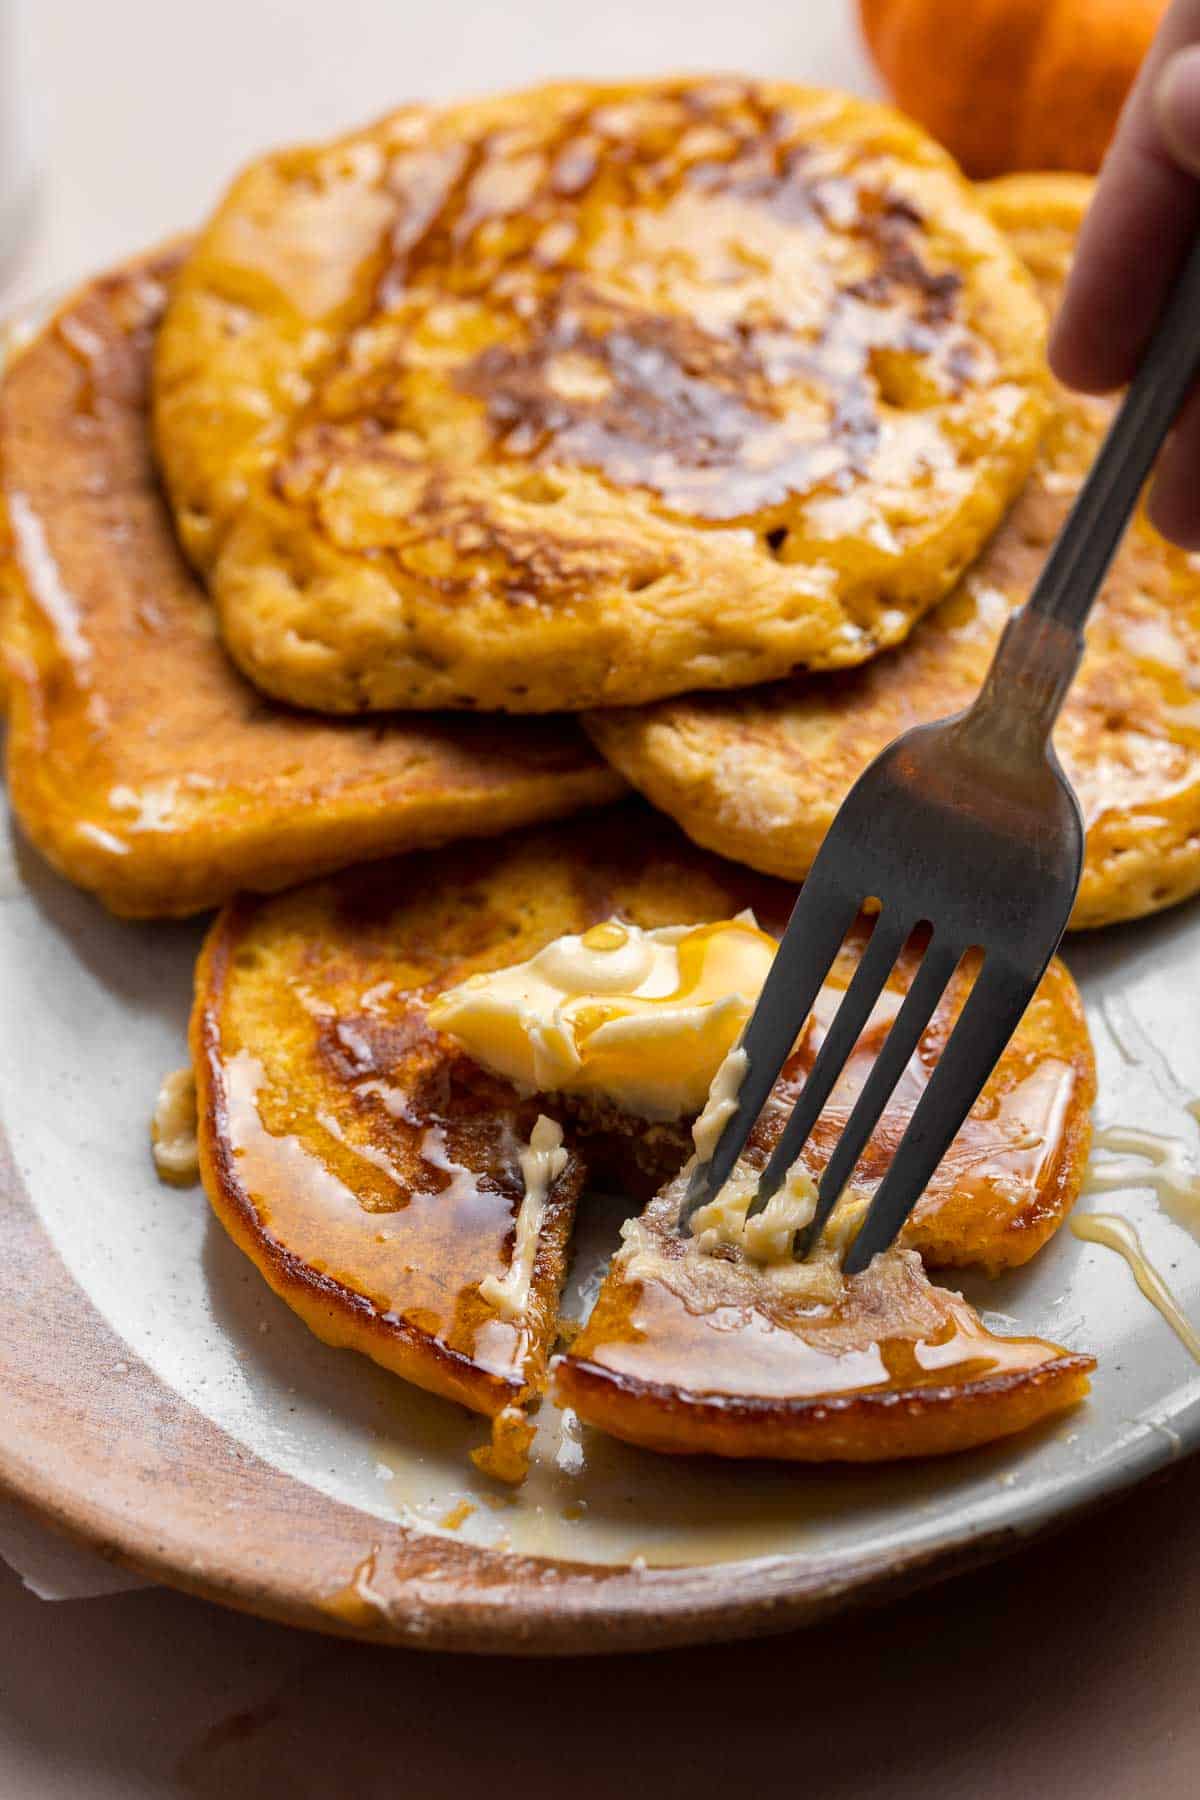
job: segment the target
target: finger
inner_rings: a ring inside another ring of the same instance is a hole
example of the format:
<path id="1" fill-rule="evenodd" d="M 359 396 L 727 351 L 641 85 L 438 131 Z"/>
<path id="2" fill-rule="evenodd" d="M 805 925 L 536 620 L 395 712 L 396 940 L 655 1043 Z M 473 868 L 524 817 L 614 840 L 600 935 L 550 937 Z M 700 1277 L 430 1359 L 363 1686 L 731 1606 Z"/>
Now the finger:
<path id="1" fill-rule="evenodd" d="M 1169 153 L 1178 165 L 1194 177 L 1200 175 L 1200 43 L 1174 53 L 1165 66 L 1154 93 L 1156 123 Z"/>
<path id="2" fill-rule="evenodd" d="M 1151 523 L 1168 539 L 1187 550 L 1200 550 L 1200 392 L 1193 391 L 1167 444 L 1160 456 L 1147 502 L 1147 512 Z"/>
<path id="3" fill-rule="evenodd" d="M 1079 239 L 1074 265 L 1051 336 L 1050 355 L 1055 373 L 1068 385 L 1092 392 L 1108 391 L 1130 379 L 1195 231 L 1200 227 L 1200 186 L 1175 157 L 1160 122 L 1157 94 L 1160 81 L 1176 53 L 1189 50 L 1200 38 L 1200 0 L 1176 0 L 1128 98 Z M 1173 98 L 1186 99 L 1186 83 Z"/>

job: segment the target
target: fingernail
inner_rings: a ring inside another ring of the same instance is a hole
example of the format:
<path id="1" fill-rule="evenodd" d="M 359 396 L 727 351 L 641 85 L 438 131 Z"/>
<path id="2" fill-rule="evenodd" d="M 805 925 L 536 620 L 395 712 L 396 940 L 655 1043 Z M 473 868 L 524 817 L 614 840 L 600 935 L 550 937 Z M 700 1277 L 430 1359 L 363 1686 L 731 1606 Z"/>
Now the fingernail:
<path id="1" fill-rule="evenodd" d="M 1154 96 L 1157 121 L 1169 152 L 1179 164 L 1193 174 L 1200 174 L 1200 45 L 1192 45 L 1175 53 L 1167 62 L 1159 78 Z"/>

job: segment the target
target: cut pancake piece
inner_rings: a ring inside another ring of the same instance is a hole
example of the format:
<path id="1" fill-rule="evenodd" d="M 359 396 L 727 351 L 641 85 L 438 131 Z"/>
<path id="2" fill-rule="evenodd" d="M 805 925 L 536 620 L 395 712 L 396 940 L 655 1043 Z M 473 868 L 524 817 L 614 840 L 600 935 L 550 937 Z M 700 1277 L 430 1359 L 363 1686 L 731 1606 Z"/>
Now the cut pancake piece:
<path id="1" fill-rule="evenodd" d="M 84 287 L 13 363 L 0 386 L 0 462 L 8 541 L 0 588 L 11 687 L 7 769 L 12 803 L 26 832 L 57 868 L 121 914 L 182 915 L 215 904 L 240 888 L 273 889 L 344 864 L 453 838 L 492 833 L 613 797 L 622 784 L 589 747 L 573 721 L 404 716 L 362 723 L 306 717 L 266 701 L 240 676 L 219 646 L 210 601 L 179 553 L 152 459 L 146 415 L 151 344 L 179 258 L 171 251 L 141 259 Z"/>
<path id="2" fill-rule="evenodd" d="M 354 870 L 285 895 L 234 902 L 213 927 L 198 972 L 191 1041 L 198 1082 L 202 1176 L 217 1215 L 275 1288 L 324 1339 L 357 1348 L 409 1379 L 495 1416 L 542 1385 L 573 1204 L 585 1178 L 629 1174 L 641 1198 L 675 1175 L 689 1151 L 689 1116 L 652 1124 L 581 1095 L 522 1095 L 429 1025 L 429 1009 L 445 990 L 523 962 L 556 939 L 619 919 L 647 930 L 733 919 L 750 906 L 764 930 L 781 931 L 791 896 L 784 886 L 702 853 L 637 802 L 556 827 Z M 1024 1260 L 1065 1217 L 1083 1176 L 1094 1075 L 1086 1031 L 1071 977 L 1056 963 L 987 1089 L 923 1201 L 905 1242 L 939 1258 L 1002 1267 Z M 879 1177 L 962 996 L 949 994 L 860 1168 L 866 1192 Z M 759 1129 L 777 1133 L 855 953 L 847 948 Z M 528 1188 L 521 1152 L 558 1147 L 536 1132 L 540 1115 L 564 1129 L 567 1163 L 544 1187 L 545 1210 L 520 1220 Z M 862 1070 L 856 1062 L 814 1138 L 814 1169 Z M 523 1316 L 511 1306 L 512 1268 L 525 1256 L 530 1302 Z M 897 971 L 873 1031 L 912 974 L 914 950 Z M 924 1310 L 949 1307 L 966 1331 L 966 1314 L 933 1289 Z M 1037 1383 L 1065 1405 L 1065 1387 Z M 1003 1416 L 1016 1419 L 1026 1393 Z"/>
<path id="3" fill-rule="evenodd" d="M 405 1378 L 493 1417 L 539 1390 L 554 1337 L 572 1213 L 584 1177 L 579 1160 L 568 1153 L 541 1189 L 536 1217 L 521 1219 L 527 1192 L 522 1160 L 541 1127 L 540 1109 L 484 1075 L 426 1029 L 421 991 L 446 963 L 468 954 L 477 921 L 468 909 L 436 950 L 425 955 L 400 898 L 390 918 L 381 904 L 388 890 L 364 880 L 354 888 L 309 888 L 270 902 L 237 901 L 220 916 L 200 959 L 192 1034 L 201 1175 L 218 1218 L 279 1295 L 324 1342 L 358 1349 Z M 383 931 L 347 929 L 342 911 L 367 889 Z M 531 1248 L 516 1267 L 522 1223 Z"/>
<path id="4" fill-rule="evenodd" d="M 723 77 L 604 86 L 564 84 L 458 105 L 407 109 L 337 142 L 265 156 L 239 177 L 196 242 L 172 298 L 156 354 L 155 435 L 183 543 L 210 585 L 232 655 L 264 691 L 328 711 L 428 705 L 538 711 L 637 701 L 694 687 L 730 688 L 793 670 L 854 665 L 901 638 L 979 549 L 1027 471 L 1044 412 L 1043 320 L 1026 274 L 944 152 L 895 112 L 847 95 Z"/>
<path id="5" fill-rule="evenodd" d="M 680 1177 L 629 1226 L 588 1321 L 552 1374 L 554 1396 L 586 1422 L 622 1439 L 657 1451 L 807 1461 L 878 1461 L 963 1450 L 1024 1429 L 1083 1398 L 1094 1360 L 1035 1338 L 999 1338 L 988 1331 L 967 1301 L 931 1283 L 916 1252 L 896 1248 L 877 1257 L 862 1275 L 843 1279 L 831 1263 L 759 1265 L 734 1246 L 712 1255 L 675 1229 L 687 1178 Z"/>
<path id="6" fill-rule="evenodd" d="M 904 729 L 966 706 L 977 692 L 1004 621 L 1029 592 L 1109 422 L 1115 403 L 1055 389 L 1052 415 L 1031 477 L 995 537 L 954 593 L 897 648 L 863 669 L 811 680 L 801 677 L 734 696 L 695 695 L 637 711 L 594 713 L 586 722 L 594 740 L 620 771 L 700 843 L 766 871 L 799 880 L 807 871 L 844 795 L 875 754 Z M 1055 743 L 1082 805 L 1087 827 L 1086 863 L 1071 925 L 1095 926 L 1152 912 L 1200 889 L 1200 558 L 1168 546 L 1139 511 L 1118 553 L 1089 624 L 1085 656 L 1056 731 Z M 1055 305 L 1092 187 L 1084 178 L 1022 176 L 982 186 L 980 196 L 1030 268 L 1049 308 Z"/>

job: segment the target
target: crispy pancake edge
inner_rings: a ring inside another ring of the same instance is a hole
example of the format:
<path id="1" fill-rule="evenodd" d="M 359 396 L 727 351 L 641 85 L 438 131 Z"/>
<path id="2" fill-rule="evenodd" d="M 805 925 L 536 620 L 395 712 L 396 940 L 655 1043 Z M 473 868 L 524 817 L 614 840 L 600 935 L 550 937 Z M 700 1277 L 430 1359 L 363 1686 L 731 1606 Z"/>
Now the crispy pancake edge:
<path id="1" fill-rule="evenodd" d="M 1037 1368 L 940 1388 L 903 1390 L 787 1402 L 714 1399 L 671 1386 L 639 1381 L 569 1357 L 557 1365 L 551 1381 L 556 1402 L 573 1407 L 584 1421 L 626 1442 L 666 1454 L 714 1454 L 733 1459 L 765 1458 L 803 1462 L 882 1462 L 965 1451 L 1022 1431 L 1087 1397 L 1095 1358 L 1065 1351 Z"/>
<path id="2" fill-rule="evenodd" d="M 197 966 L 188 1042 L 197 1085 L 198 1145 L 201 1174 L 208 1201 L 221 1225 L 274 1291 L 319 1339 L 335 1348 L 353 1348 L 396 1375 L 490 1417 L 527 1398 L 543 1384 L 546 1361 L 557 1330 L 556 1315 L 540 1334 L 527 1359 L 525 1380 L 505 1379 L 400 1317 L 388 1318 L 364 1295 L 316 1269 L 281 1243 L 260 1223 L 253 1200 L 241 1182 L 229 1124 L 229 1100 L 221 1044 L 222 1013 L 228 981 L 241 935 L 254 918 L 255 902 L 235 901 L 223 910 L 208 933 Z M 554 1207 L 539 1240 L 537 1269 L 540 1283 L 557 1291 L 565 1274 L 574 1199 Z"/>
<path id="3" fill-rule="evenodd" d="M 1051 1177 L 1020 1212 L 1012 1215 L 1007 1229 L 998 1232 L 968 1254 L 954 1242 L 953 1233 L 937 1214 L 913 1221 L 903 1241 L 919 1252 L 930 1268 L 979 1267 L 992 1277 L 1029 1262 L 1060 1229 L 1082 1189 L 1093 1139 L 1092 1111 L 1097 1093 L 1097 1068 L 1081 994 L 1067 966 L 1055 956 L 1043 978 L 1043 984 L 1052 983 L 1056 1023 L 1075 1084 Z M 1038 995 L 1048 992 L 1045 984 Z"/>

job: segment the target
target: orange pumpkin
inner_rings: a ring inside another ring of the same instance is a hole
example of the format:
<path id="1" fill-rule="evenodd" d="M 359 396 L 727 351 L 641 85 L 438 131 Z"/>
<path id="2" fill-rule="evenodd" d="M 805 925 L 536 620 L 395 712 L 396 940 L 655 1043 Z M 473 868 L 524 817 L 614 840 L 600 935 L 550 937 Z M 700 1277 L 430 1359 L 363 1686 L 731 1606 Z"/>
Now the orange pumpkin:
<path id="1" fill-rule="evenodd" d="M 863 30 L 878 67 L 896 102 L 950 149 L 970 176 L 988 177 L 1016 170 L 1055 169 L 1094 171 L 1099 165 L 1125 96 L 1166 7 L 1166 0 L 859 0 Z"/>

